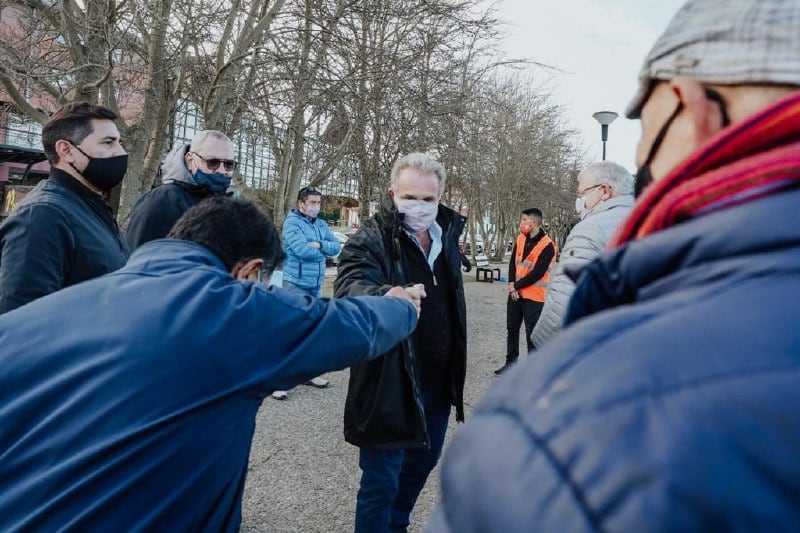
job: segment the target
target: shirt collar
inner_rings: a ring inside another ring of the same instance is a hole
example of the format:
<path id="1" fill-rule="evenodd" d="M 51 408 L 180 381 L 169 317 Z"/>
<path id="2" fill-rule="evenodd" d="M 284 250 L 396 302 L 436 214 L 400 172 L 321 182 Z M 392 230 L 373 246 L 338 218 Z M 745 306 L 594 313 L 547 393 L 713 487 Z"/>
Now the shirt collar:
<path id="1" fill-rule="evenodd" d="M 438 222 L 434 221 L 433 225 L 427 230 L 432 242 L 430 252 L 427 257 L 427 261 L 432 271 L 433 271 L 435 262 L 442 250 L 442 239 L 443 231 Z M 422 250 L 422 247 L 414 234 L 410 232 L 404 227 L 402 228 L 408 236 L 416 243 L 418 247 Z"/>

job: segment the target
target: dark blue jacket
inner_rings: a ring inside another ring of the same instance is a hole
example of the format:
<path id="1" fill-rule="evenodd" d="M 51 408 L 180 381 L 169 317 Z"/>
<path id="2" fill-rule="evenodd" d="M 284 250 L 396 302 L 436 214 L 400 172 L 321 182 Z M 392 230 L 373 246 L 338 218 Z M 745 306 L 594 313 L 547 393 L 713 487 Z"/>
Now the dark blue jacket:
<path id="1" fill-rule="evenodd" d="M 52 168 L 49 178 L 40 182 L 0 226 L 0 313 L 4 313 L 36 299 L 74 284 L 106 274 L 123 266 L 129 254 L 128 245 L 120 234 L 110 206 L 97 194 L 60 169 Z"/>
<path id="2" fill-rule="evenodd" d="M 449 448 L 441 471 L 443 501 L 428 531 L 725 531 L 800 531 L 800 226 L 796 222 L 800 191 L 790 191 L 688 221 L 629 244 L 592 263 L 582 275 L 570 309 L 568 328 L 494 385 Z"/>
<path id="3" fill-rule="evenodd" d="M 314 376 L 378 356 L 407 336 L 416 325 L 416 313 L 411 303 L 395 298 L 370 297 L 329 300 L 233 279 L 216 256 L 195 243 L 160 239 L 137 249 L 126 266 L 115 273 L 53 294 L 0 317 L 0 531 L 107 531 L 120 530 L 203 531 L 236 531 L 242 518 L 240 508 L 256 414 L 263 398 L 276 389 L 288 390 Z"/>

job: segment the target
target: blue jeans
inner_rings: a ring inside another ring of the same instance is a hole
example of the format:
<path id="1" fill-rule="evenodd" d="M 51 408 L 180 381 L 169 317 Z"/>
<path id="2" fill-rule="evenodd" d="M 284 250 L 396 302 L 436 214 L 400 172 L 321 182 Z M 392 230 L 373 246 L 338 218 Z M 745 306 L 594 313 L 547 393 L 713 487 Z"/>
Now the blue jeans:
<path id="1" fill-rule="evenodd" d="M 322 296 L 321 287 L 313 288 L 305 288 L 298 285 L 294 283 L 283 280 L 282 287 L 284 288 L 301 291 L 312 296 L 316 298 L 321 298 Z"/>
<path id="2" fill-rule="evenodd" d="M 355 533 L 374 533 L 395 530 L 405 531 L 409 523 L 409 516 L 422 489 L 441 454 L 450 414 L 450 403 L 441 393 L 423 388 L 422 395 L 427 429 L 430 440 L 430 449 L 386 450 L 371 448 L 361 448 L 359 462 L 362 474 L 356 505 Z"/>

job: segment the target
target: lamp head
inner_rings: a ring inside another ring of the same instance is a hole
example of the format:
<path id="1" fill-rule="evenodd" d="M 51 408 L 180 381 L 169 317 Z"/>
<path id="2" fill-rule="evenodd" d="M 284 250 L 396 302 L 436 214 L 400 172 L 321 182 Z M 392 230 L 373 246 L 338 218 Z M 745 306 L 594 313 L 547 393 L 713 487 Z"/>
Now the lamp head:
<path id="1" fill-rule="evenodd" d="M 606 126 L 612 123 L 618 116 L 617 112 L 609 111 L 600 111 L 596 112 L 592 115 L 601 125 Z"/>

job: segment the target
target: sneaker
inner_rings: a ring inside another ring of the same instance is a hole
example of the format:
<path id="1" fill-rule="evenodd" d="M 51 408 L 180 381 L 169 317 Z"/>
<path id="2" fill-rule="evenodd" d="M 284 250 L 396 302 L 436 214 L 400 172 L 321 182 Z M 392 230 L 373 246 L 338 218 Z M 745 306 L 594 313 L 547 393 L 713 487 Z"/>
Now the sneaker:
<path id="1" fill-rule="evenodd" d="M 501 375 L 505 372 L 512 366 L 513 366 L 514 362 L 506 362 L 502 367 L 494 371 L 495 375 Z"/>
<path id="2" fill-rule="evenodd" d="M 323 378 L 319 377 L 315 377 L 305 383 L 306 384 L 318 388 L 325 388 L 329 385 L 329 381 Z"/>
<path id="3" fill-rule="evenodd" d="M 288 395 L 286 391 L 278 390 L 277 390 L 272 393 L 272 397 L 275 399 L 280 400 L 284 400 L 288 398 Z"/>

